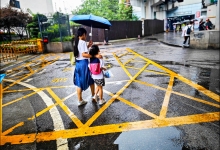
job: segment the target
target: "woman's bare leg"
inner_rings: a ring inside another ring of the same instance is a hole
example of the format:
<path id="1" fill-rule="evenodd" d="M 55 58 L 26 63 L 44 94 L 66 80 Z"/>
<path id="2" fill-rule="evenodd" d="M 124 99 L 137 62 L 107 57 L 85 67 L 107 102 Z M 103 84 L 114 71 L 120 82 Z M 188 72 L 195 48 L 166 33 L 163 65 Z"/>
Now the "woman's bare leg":
<path id="1" fill-rule="evenodd" d="M 94 96 L 95 92 L 95 85 L 94 84 L 90 85 L 90 87 L 92 96 Z"/>
<path id="2" fill-rule="evenodd" d="M 78 100 L 81 101 L 82 101 L 82 92 L 81 88 L 77 87 L 77 92 Z"/>
<path id="3" fill-rule="evenodd" d="M 103 98 L 103 90 L 102 86 L 98 86 L 99 90 L 99 96 L 102 101 Z"/>

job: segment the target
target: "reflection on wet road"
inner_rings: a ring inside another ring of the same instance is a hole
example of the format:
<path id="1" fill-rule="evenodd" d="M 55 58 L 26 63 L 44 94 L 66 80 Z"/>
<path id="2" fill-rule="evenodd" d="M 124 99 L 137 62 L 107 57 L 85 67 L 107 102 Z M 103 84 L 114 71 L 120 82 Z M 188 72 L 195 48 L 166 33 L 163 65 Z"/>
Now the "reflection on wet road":
<path id="1" fill-rule="evenodd" d="M 219 98 L 218 87 L 219 83 L 217 79 L 219 75 L 218 70 L 213 62 L 213 67 L 208 69 L 196 67 L 195 64 L 187 64 L 188 60 L 184 61 L 177 61 L 178 58 L 169 59 L 172 48 L 169 47 L 157 46 L 164 49 L 168 49 L 162 56 L 154 49 L 152 52 L 143 48 L 157 47 L 153 43 L 155 42 L 141 46 L 137 43 L 133 45 L 134 50 L 122 47 L 111 47 L 102 49 L 106 64 L 114 74 L 113 78 L 106 79 L 106 85 L 104 88 L 104 96 L 107 101 L 103 106 L 99 106 L 91 102 L 81 108 L 77 107 L 76 87 L 72 85 L 72 74 L 74 69 L 71 67 L 67 58 L 69 54 L 48 54 L 16 67 L 13 71 L 9 73 L 4 81 L 4 86 L 1 91 L 3 95 L 1 110 L 3 112 L 1 136 L 1 144 L 3 149 L 84 149 L 98 150 L 131 149 L 170 149 L 205 148 L 216 149 L 218 142 L 219 115 Z M 173 51 L 173 55 L 183 57 L 182 52 L 178 49 Z M 89 97 L 89 89 L 83 93 L 84 98 Z M 204 62 L 199 64 L 204 66 Z M 197 139 L 203 137 L 200 141 Z M 176 54 L 178 50 L 180 54 Z"/>

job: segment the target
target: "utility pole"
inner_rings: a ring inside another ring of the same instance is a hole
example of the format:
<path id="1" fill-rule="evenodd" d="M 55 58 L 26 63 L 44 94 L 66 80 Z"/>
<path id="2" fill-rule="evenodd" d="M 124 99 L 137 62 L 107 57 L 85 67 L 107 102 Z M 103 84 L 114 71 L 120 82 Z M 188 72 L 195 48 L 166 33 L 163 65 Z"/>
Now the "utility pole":
<path id="1" fill-rule="evenodd" d="M 41 36 L 42 40 L 43 39 L 41 27 L 41 22 L 40 21 L 39 14 L 37 14 L 39 27 Z"/>
<path id="2" fill-rule="evenodd" d="M 62 35 L 60 22 L 60 17 L 59 12 L 57 12 L 58 20 L 59 27 L 60 37 L 60 42 L 62 42 Z"/>

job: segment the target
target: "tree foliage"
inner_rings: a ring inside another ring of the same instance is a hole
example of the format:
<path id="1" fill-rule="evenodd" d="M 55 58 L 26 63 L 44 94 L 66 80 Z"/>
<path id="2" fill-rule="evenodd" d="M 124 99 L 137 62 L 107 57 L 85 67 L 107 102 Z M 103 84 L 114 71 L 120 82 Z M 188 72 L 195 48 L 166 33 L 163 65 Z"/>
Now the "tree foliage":
<path id="1" fill-rule="evenodd" d="M 43 23 L 46 22 L 48 20 L 46 16 L 42 14 L 33 14 L 33 16 L 30 22 L 27 26 L 28 29 L 30 33 L 30 36 L 33 38 L 37 38 L 38 36 L 38 32 L 40 31 L 39 26 L 39 22 L 42 28 L 45 28 L 49 26 L 49 24 L 47 23 Z M 38 19 L 39 17 L 39 21 L 38 23 Z"/>
<path id="2" fill-rule="evenodd" d="M 91 14 L 103 17 L 109 20 L 138 20 L 138 17 L 132 14 L 133 10 L 132 6 L 128 6 L 128 7 L 123 4 L 119 4 L 119 1 L 117 0 L 84 0 L 82 5 L 81 5 L 71 12 L 75 15 Z"/>
<path id="3" fill-rule="evenodd" d="M 21 38 L 23 37 L 23 33 L 26 28 L 26 27 L 28 23 L 31 19 L 31 17 L 28 13 L 24 13 L 23 11 L 19 9 L 15 9 L 9 6 L 8 6 L 0 9 L 0 28 L 6 29 L 10 37 L 10 41 L 11 39 L 11 30 L 17 31 L 17 33 Z M 14 30 L 17 28 L 18 28 L 18 30 Z M 12 29 L 13 28 L 15 29 Z"/>

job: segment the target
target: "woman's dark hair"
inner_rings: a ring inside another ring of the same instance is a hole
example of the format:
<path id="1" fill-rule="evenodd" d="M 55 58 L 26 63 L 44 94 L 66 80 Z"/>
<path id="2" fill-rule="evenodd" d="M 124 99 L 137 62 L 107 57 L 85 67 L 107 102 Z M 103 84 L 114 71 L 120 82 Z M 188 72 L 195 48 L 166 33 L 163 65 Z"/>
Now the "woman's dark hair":
<path id="1" fill-rule="evenodd" d="M 90 50 L 89 53 L 92 57 L 93 57 L 99 53 L 99 47 L 96 45 L 92 45 Z"/>
<path id="2" fill-rule="evenodd" d="M 82 36 L 83 34 L 87 34 L 87 31 L 83 28 L 79 28 L 77 32 L 77 35 L 75 39 L 74 53 L 75 58 L 76 57 L 78 57 L 79 53 L 78 46 L 79 40 L 79 36 Z"/>

